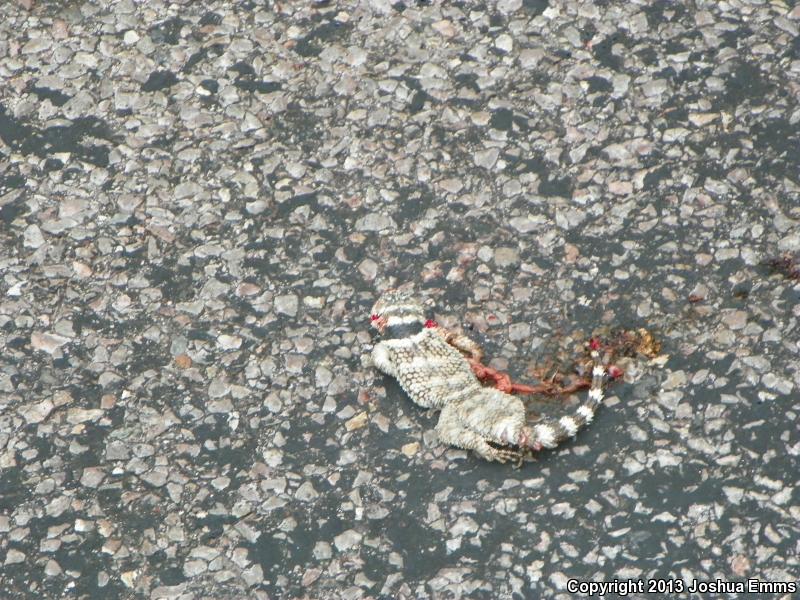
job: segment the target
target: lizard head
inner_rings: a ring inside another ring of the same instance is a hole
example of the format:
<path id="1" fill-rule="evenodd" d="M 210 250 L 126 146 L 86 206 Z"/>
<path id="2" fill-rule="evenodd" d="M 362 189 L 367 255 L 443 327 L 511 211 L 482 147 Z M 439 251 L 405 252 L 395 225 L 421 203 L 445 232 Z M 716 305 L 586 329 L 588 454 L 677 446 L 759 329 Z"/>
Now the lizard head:
<path id="1" fill-rule="evenodd" d="M 389 290 L 380 297 L 371 310 L 371 325 L 381 333 L 387 328 L 401 325 L 424 324 L 426 321 L 423 304 L 413 296 L 410 292 L 397 290 Z"/>

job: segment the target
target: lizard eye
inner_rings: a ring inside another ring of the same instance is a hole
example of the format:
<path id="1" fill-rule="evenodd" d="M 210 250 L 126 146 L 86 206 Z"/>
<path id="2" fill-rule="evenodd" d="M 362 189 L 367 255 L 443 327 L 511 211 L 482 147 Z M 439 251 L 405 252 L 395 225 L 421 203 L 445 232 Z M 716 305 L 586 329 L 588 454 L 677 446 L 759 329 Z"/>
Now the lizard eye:
<path id="1" fill-rule="evenodd" d="M 372 314 L 370 318 L 371 321 L 375 321 L 379 319 L 379 315 L 375 314 Z"/>

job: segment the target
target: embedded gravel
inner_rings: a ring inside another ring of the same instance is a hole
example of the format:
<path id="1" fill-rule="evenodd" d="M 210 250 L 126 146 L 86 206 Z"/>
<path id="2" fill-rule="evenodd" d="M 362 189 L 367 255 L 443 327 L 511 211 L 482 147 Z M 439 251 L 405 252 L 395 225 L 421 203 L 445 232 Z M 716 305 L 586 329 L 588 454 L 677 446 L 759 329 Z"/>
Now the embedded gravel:
<path id="1" fill-rule="evenodd" d="M 573 598 L 569 581 L 797 581 L 800 576 L 800 360 L 800 273 L 788 267 L 800 257 L 800 8 L 780 0 L 656 1 L 500 0 L 496 2 L 338 1 L 5 0 L 0 34 L 0 598 Z M 660 356 L 631 358 L 593 425 L 572 442 L 516 469 L 441 446 L 432 431 L 436 418 L 412 405 L 397 386 L 370 368 L 369 308 L 382 289 L 409 281 L 436 305 L 432 314 L 442 325 L 468 328 L 498 366 L 521 378 L 596 333 L 644 328 L 662 343 Z M 784 255 L 785 269 L 764 263 Z"/>

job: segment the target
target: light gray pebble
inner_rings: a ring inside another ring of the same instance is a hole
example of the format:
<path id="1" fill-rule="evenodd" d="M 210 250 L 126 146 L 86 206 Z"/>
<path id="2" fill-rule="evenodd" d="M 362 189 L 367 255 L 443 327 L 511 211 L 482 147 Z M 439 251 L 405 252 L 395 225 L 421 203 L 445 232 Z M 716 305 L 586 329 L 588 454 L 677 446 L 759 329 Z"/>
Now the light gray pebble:
<path id="1" fill-rule="evenodd" d="M 120 440 L 113 440 L 108 442 L 106 447 L 105 456 L 107 460 L 127 460 L 130 456 L 129 446 Z"/>
<path id="2" fill-rule="evenodd" d="M 313 555 L 315 559 L 320 560 L 326 560 L 332 558 L 332 550 L 329 542 L 319 541 L 315 543 L 313 551 Z"/>
<path id="3" fill-rule="evenodd" d="M 204 573 L 208 570 L 208 565 L 206 561 L 202 560 L 189 560 L 184 563 L 183 572 L 186 577 L 194 577 L 200 575 Z"/>
<path id="4" fill-rule="evenodd" d="M 473 158 L 475 165 L 489 170 L 493 168 L 499 157 L 500 151 L 496 148 L 491 148 L 479 151 L 474 153 Z"/>
<path id="5" fill-rule="evenodd" d="M 393 218 L 385 213 L 370 213 L 356 221 L 355 228 L 358 231 L 377 231 L 394 230 L 397 226 Z"/>
<path id="6" fill-rule="evenodd" d="M 230 394 L 231 390 L 231 385 L 226 381 L 217 377 L 209 383 L 208 392 L 210 398 L 221 398 Z M 215 412 L 222 412 L 225 410 L 223 409 L 212 411 Z M 227 405 L 232 407 L 229 401 Z M 215 406 L 219 406 L 219 404 L 215 404 Z"/>
<path id="7" fill-rule="evenodd" d="M 362 535 L 353 529 L 350 529 L 334 537 L 334 544 L 339 551 L 342 552 L 346 551 L 361 543 Z"/>
<path id="8" fill-rule="evenodd" d="M 5 558 L 4 565 L 7 566 L 24 562 L 27 558 L 25 553 L 13 548 L 8 550 Z"/>
<path id="9" fill-rule="evenodd" d="M 507 267 L 515 265 L 519 262 L 519 253 L 515 248 L 503 247 L 495 249 L 493 258 L 495 263 L 498 267 Z"/>
<path id="10" fill-rule="evenodd" d="M 161 487 L 166 484 L 169 473 L 167 469 L 163 468 L 156 468 L 140 476 L 142 480 L 155 487 Z"/>
<path id="11" fill-rule="evenodd" d="M 29 406 L 21 406 L 18 410 L 21 416 L 29 423 L 41 423 L 48 417 L 55 407 L 53 403 L 50 399 L 46 399 Z"/>
<path id="12" fill-rule="evenodd" d="M 97 488 L 102 483 L 105 478 L 105 470 L 97 467 L 88 467 L 83 470 L 80 480 L 81 485 L 91 488 Z"/>
<path id="13" fill-rule="evenodd" d="M 56 577 L 62 574 L 63 571 L 59 563 L 52 559 L 49 559 L 45 565 L 44 572 L 46 576 L 51 577 Z"/>
<path id="14" fill-rule="evenodd" d="M 260 565 L 257 564 L 243 570 L 241 575 L 247 585 L 251 587 L 261 584 L 264 580 L 263 570 Z"/>
<path id="15" fill-rule="evenodd" d="M 274 303 L 275 311 L 278 313 L 287 315 L 293 317 L 297 315 L 299 304 L 298 296 L 294 294 L 287 294 L 283 295 L 275 296 Z"/>

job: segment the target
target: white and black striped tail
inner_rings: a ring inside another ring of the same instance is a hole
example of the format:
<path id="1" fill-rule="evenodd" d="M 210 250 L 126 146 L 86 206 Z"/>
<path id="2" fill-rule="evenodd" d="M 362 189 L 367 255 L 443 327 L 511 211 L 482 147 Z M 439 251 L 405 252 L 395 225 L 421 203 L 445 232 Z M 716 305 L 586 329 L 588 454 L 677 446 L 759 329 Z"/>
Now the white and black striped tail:
<path id="1" fill-rule="evenodd" d="M 554 448 L 567 439 L 576 435 L 578 431 L 590 423 L 593 419 L 596 411 L 603 401 L 603 383 L 606 371 L 599 361 L 599 354 L 593 351 L 592 356 L 595 362 L 592 372 L 592 381 L 586 402 L 577 408 L 574 414 L 565 416 L 558 419 L 550 419 L 537 423 L 531 428 L 533 435 L 531 441 L 533 445 L 539 445 L 545 448 Z"/>

